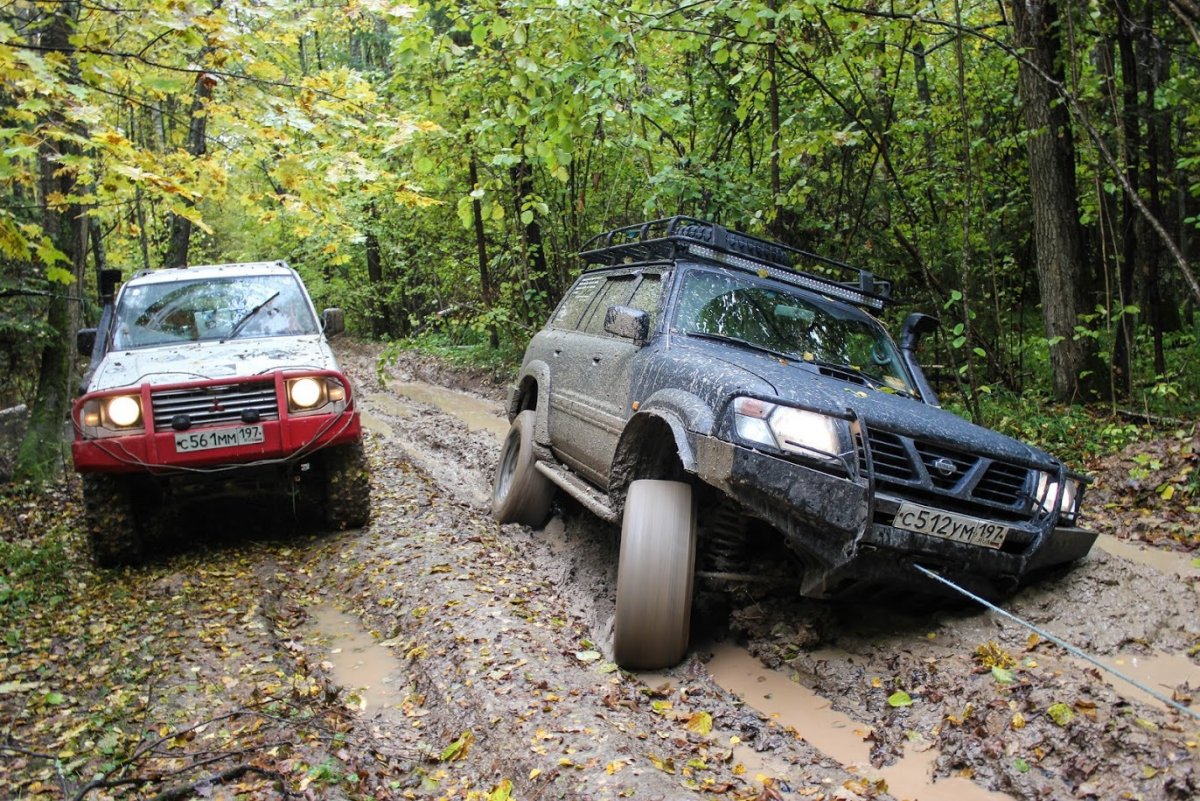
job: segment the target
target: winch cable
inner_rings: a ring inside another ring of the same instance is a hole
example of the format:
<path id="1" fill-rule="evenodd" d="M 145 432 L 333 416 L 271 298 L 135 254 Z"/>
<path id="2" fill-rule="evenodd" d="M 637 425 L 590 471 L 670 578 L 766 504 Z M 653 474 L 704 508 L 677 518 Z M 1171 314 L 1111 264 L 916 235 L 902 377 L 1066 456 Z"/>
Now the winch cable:
<path id="1" fill-rule="evenodd" d="M 1117 677 L 1174 709 L 1200 720 L 1200 711 L 1194 710 L 1155 690 L 1141 682 L 1102 662 L 1056 636 L 975 594 L 933 571 L 919 564 L 913 564 L 916 570 L 997 613 L 1027 628 L 1046 640 L 1050 641 L 1077 657 Z"/>

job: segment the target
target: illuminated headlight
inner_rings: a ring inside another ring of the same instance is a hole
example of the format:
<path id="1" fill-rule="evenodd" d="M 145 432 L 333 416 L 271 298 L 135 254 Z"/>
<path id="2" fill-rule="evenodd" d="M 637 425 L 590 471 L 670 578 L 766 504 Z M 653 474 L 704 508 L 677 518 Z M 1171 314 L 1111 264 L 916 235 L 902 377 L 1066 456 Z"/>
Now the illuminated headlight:
<path id="1" fill-rule="evenodd" d="M 332 377 L 302 377 L 288 380 L 286 387 L 289 411 L 293 413 L 302 413 L 319 411 L 326 412 L 338 412 L 345 408 L 347 393 L 346 387 L 337 379 Z"/>
<path id="2" fill-rule="evenodd" d="M 839 431 L 840 425 L 836 419 L 819 413 L 776 404 L 756 399 L 743 397 L 735 400 L 734 407 L 736 432 L 743 440 L 798 454 L 825 457 L 835 457 L 841 452 Z"/>
<path id="3" fill-rule="evenodd" d="M 126 435 L 141 430 L 143 420 L 140 396 L 136 395 L 115 395 L 91 399 L 84 403 L 78 423 L 83 434 L 88 437 L 106 437 Z"/>
<path id="4" fill-rule="evenodd" d="M 1081 482 L 1075 479 L 1068 478 L 1061 485 L 1057 478 L 1051 474 L 1044 472 L 1039 472 L 1036 496 L 1038 503 L 1042 510 L 1048 514 L 1054 511 L 1054 503 L 1058 500 L 1057 508 L 1061 515 L 1072 520 L 1077 516 L 1081 491 Z"/>
<path id="5" fill-rule="evenodd" d="M 323 383 L 314 378 L 306 377 L 290 381 L 288 387 L 288 395 L 289 401 L 293 408 L 302 409 L 310 409 L 321 403 L 324 397 L 324 390 Z"/>
<path id="6" fill-rule="evenodd" d="M 141 406 L 138 398 L 134 396 L 115 396 L 106 400 L 104 404 L 107 418 L 115 426 L 125 428 L 131 427 L 140 421 L 141 415 Z"/>

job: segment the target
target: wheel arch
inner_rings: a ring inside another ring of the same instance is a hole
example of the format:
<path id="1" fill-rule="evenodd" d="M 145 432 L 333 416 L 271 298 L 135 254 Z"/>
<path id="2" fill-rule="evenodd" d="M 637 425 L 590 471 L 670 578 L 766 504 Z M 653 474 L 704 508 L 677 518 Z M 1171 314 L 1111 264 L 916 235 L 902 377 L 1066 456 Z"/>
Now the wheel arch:
<path id="1" fill-rule="evenodd" d="M 548 443 L 549 435 L 546 411 L 549 405 L 548 391 L 549 383 L 549 368 L 544 362 L 536 361 L 526 365 L 523 369 L 520 377 L 510 390 L 507 413 L 511 423 L 521 412 L 528 410 L 538 411 L 534 432 L 534 440 L 543 444 Z"/>
<path id="2" fill-rule="evenodd" d="M 669 410 L 660 409 L 635 414 L 626 425 L 618 443 L 609 475 L 609 496 L 618 511 L 622 510 L 629 485 L 638 479 L 655 479 L 681 481 L 690 481 L 696 470 L 696 461 L 682 418 Z"/>

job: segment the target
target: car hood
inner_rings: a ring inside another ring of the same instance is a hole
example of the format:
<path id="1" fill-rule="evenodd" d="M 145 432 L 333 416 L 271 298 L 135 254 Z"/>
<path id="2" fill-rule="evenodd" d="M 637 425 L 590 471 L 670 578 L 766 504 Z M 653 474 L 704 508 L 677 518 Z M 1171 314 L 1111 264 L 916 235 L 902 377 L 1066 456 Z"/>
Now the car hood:
<path id="1" fill-rule="evenodd" d="M 928 405 L 916 399 L 884 391 L 821 373 L 817 366 L 809 363 L 789 361 L 767 353 L 695 340 L 681 343 L 677 337 L 675 346 L 702 352 L 706 359 L 721 361 L 760 380 L 781 402 L 837 416 L 857 418 L 871 428 L 962 451 L 984 454 L 1010 461 L 1050 467 L 1058 464 L 1055 459 L 1045 452 L 1002 434 L 970 422 L 949 411 Z"/>
<path id="2" fill-rule="evenodd" d="M 140 385 L 144 383 L 161 384 L 262 374 L 277 370 L 338 369 L 334 355 L 322 335 L 241 339 L 225 341 L 188 342 L 183 344 L 109 352 L 93 372 L 87 390 L 94 391 Z"/>

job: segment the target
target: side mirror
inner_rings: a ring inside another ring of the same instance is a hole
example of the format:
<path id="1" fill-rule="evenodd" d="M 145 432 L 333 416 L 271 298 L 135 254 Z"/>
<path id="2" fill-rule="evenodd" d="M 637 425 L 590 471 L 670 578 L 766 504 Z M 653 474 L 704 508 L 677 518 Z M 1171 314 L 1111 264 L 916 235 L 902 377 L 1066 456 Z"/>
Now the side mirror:
<path id="1" fill-rule="evenodd" d="M 630 339 L 639 344 L 645 342 L 649 333 L 649 316 L 645 311 L 622 305 L 612 305 L 606 311 L 604 326 L 604 330 L 619 337 Z"/>
<path id="2" fill-rule="evenodd" d="M 901 328 L 900 343 L 901 355 L 912 376 L 918 391 L 927 404 L 936 407 L 940 406 L 940 402 L 917 358 L 916 351 L 922 338 L 937 331 L 941 323 L 936 317 L 913 311 L 906 319 Z"/>
<path id="3" fill-rule="evenodd" d="M 94 328 L 81 329 L 77 332 L 76 343 L 77 353 L 91 357 L 96 343 L 98 329 Z"/>
<path id="4" fill-rule="evenodd" d="M 322 314 L 322 325 L 324 334 L 328 337 L 332 337 L 345 331 L 344 314 L 340 308 L 326 308 Z"/>

